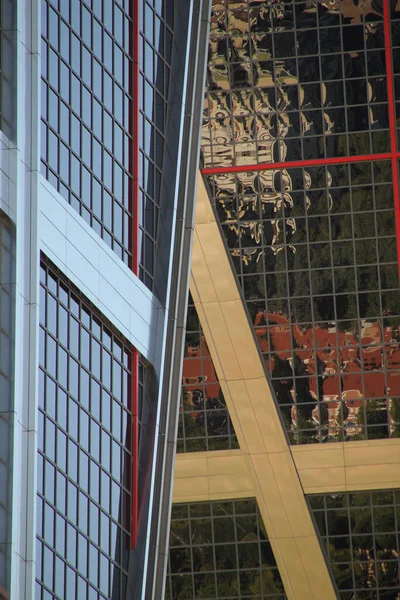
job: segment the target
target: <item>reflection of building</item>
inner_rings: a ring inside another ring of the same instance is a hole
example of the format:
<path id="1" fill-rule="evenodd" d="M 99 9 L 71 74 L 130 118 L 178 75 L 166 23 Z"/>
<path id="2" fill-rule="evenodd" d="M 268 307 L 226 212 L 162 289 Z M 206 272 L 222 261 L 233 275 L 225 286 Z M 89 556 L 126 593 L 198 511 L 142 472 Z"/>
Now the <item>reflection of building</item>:
<path id="1" fill-rule="evenodd" d="M 296 376 L 296 362 L 300 361 L 307 366 L 307 372 L 315 376 L 309 378 L 307 388 L 310 395 L 310 401 L 315 403 L 312 415 L 318 426 L 323 427 L 317 407 L 319 400 L 327 405 L 328 413 L 328 437 L 338 435 L 340 427 L 344 426 L 348 436 L 362 433 L 363 416 L 356 417 L 364 405 L 363 398 L 383 398 L 386 393 L 386 381 L 388 386 L 389 428 L 393 431 L 393 409 L 397 404 L 400 393 L 400 378 L 396 370 L 400 356 L 400 349 L 397 341 L 397 330 L 388 327 L 382 332 L 378 324 L 364 321 L 361 327 L 361 339 L 357 339 L 354 332 L 338 332 L 335 326 L 324 328 L 317 326 L 313 329 L 303 329 L 297 325 L 291 326 L 287 318 L 280 314 L 270 314 L 259 313 L 254 320 L 257 338 L 266 361 L 268 371 L 271 377 L 276 377 L 278 368 L 282 368 L 282 360 Z M 291 397 L 295 401 L 295 385 L 292 380 Z M 386 402 L 377 410 L 386 412 Z M 291 350 L 291 335 L 294 341 L 293 356 Z M 296 422 L 296 413 L 292 409 L 294 425 Z M 385 379 L 385 369 L 390 370 Z M 259 326 L 264 322 L 266 327 Z"/>
<path id="2" fill-rule="evenodd" d="M 396 1 L 332 1 L 214 0 L 211 14 L 207 79 L 202 128 L 202 171 L 205 183 L 198 188 L 191 291 L 201 324 L 193 327 L 193 308 L 189 309 L 173 507 L 166 598 L 273 598 L 297 600 L 343 599 L 396 600 L 400 593 L 399 531 L 400 499 L 400 336 L 399 238 L 400 226 L 398 104 L 400 29 L 400 4 Z M 210 356 L 235 433 L 236 446 L 227 435 L 218 446 L 209 447 L 206 428 L 196 429 L 200 417 L 207 414 L 206 366 Z M 247 499 L 256 497 L 261 515 L 246 515 Z M 245 514 L 244 539 L 236 523 Z M 256 528 L 260 517 L 267 527 L 265 533 Z M 205 339 L 210 352 L 201 352 Z M 226 528 L 220 536 L 222 518 Z"/>
<path id="3" fill-rule="evenodd" d="M 193 299 L 189 297 L 189 311 L 193 312 L 192 318 L 187 320 L 187 332 L 185 348 L 185 355 L 182 368 L 182 393 L 181 412 L 178 433 L 178 451 L 215 450 L 226 447 L 237 448 L 237 441 L 227 409 L 225 400 L 206 341 L 193 305 Z"/>

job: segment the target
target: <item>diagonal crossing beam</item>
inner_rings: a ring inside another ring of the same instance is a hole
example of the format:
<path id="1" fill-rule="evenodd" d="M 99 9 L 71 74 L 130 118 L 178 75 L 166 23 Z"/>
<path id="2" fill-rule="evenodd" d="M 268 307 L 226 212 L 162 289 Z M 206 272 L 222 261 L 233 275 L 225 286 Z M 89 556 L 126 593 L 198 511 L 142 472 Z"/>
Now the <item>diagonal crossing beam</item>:
<path id="1" fill-rule="evenodd" d="M 287 595 L 290 600 L 334 600 L 336 595 L 311 518 L 290 449 L 287 443 L 252 332 L 209 199 L 203 181 L 199 177 L 193 246 L 191 291 L 218 376 L 270 541 L 272 545 Z"/>

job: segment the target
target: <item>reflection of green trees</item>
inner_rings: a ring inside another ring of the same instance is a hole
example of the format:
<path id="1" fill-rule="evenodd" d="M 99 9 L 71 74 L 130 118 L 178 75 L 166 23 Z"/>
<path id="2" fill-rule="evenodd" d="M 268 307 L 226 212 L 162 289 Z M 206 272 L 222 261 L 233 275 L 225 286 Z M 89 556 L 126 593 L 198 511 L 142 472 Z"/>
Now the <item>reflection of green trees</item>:
<path id="1" fill-rule="evenodd" d="M 370 399 L 365 401 L 365 407 L 360 407 L 357 414 L 357 423 L 360 427 L 360 431 L 357 436 L 353 436 L 353 439 L 380 439 L 388 437 L 388 425 L 387 400 L 374 400 Z"/>
<path id="2" fill-rule="evenodd" d="M 244 499 L 230 502 L 197 503 L 189 505 L 175 505 L 172 512 L 171 529 L 171 546 L 169 554 L 170 575 L 165 598 L 176 600 L 188 600 L 194 598 L 202 598 L 229 597 L 238 595 L 240 586 L 241 593 L 251 598 L 263 595 L 284 594 L 283 586 L 270 544 L 267 540 L 264 526 L 257 512 L 254 499 Z M 190 523 L 187 517 L 189 506 L 191 518 Z M 168 590 L 171 582 L 171 594 Z M 211 520 L 211 510 L 214 516 Z"/>
<path id="3" fill-rule="evenodd" d="M 400 437 L 400 398 L 394 398 L 390 400 L 390 416 L 392 421 L 391 426 L 391 437 L 397 438 Z"/>
<path id="4" fill-rule="evenodd" d="M 348 437 L 345 430 L 345 422 L 348 416 L 349 411 L 344 401 L 340 401 L 336 416 L 336 422 L 338 427 L 338 431 L 334 438 L 338 441 L 345 441 Z"/>
<path id="5" fill-rule="evenodd" d="M 321 535 L 325 536 L 325 516 L 327 519 L 329 537 L 327 547 L 332 570 L 335 580 L 339 589 L 360 589 L 365 588 L 373 590 L 380 586 L 387 586 L 391 588 L 398 585 L 398 559 L 396 539 L 396 533 L 395 508 L 393 504 L 393 492 L 367 492 L 351 494 L 343 494 L 338 497 L 326 496 L 327 507 L 332 506 L 339 501 L 343 501 L 343 507 L 332 510 L 315 512 L 315 518 L 317 526 Z M 317 498 L 310 502 L 314 509 L 324 507 Z M 353 563 L 355 583 L 354 588 L 351 572 Z M 348 498 L 350 511 L 345 507 Z M 394 596 L 387 596 L 393 600 Z M 399 514 L 400 508 L 396 507 Z"/>

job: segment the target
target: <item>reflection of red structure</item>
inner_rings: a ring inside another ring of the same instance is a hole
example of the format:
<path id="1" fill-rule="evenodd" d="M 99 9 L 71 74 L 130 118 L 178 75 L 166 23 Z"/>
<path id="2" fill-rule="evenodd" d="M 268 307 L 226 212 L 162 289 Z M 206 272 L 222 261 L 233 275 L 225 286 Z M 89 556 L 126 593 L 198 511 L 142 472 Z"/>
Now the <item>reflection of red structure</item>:
<path id="1" fill-rule="evenodd" d="M 360 340 L 353 331 L 340 331 L 334 326 L 324 328 L 317 326 L 303 330 L 299 325 L 290 323 L 287 317 L 281 314 L 260 312 L 256 316 L 254 324 L 257 336 L 262 352 L 266 354 L 266 363 L 269 372 L 273 377 L 277 359 L 284 360 L 292 366 L 296 358 L 305 366 L 300 376 L 308 378 L 311 397 L 316 400 L 320 392 L 319 400 L 328 403 L 330 429 L 336 427 L 336 417 L 340 399 L 344 401 L 349 411 L 347 422 L 352 423 L 364 399 L 381 399 L 400 396 L 400 350 L 397 331 L 392 327 L 381 328 L 380 324 L 362 320 Z M 293 398 L 296 391 L 292 388 Z"/>
<path id="2" fill-rule="evenodd" d="M 206 343 L 203 334 L 201 341 L 202 352 L 199 346 L 188 346 L 183 363 L 182 382 L 188 393 L 202 392 L 205 388 L 206 398 L 218 398 L 220 394 L 220 385 L 218 382 L 215 370 L 208 347 Z"/>
<path id="3" fill-rule="evenodd" d="M 329 433 L 336 434 L 338 426 L 337 418 L 340 401 L 344 402 L 347 408 L 346 428 L 347 434 L 357 434 L 360 430 L 360 426 L 357 422 L 357 414 L 365 399 L 382 399 L 400 397 L 400 349 L 397 330 L 393 327 L 381 328 L 379 323 L 362 320 L 360 339 L 354 331 L 340 331 L 333 325 L 325 328 L 317 326 L 305 329 L 296 324 L 291 324 L 286 316 L 279 313 L 269 313 L 261 312 L 256 315 L 254 325 L 260 347 L 265 356 L 266 365 L 271 376 L 276 377 L 274 371 L 277 360 L 285 361 L 293 367 L 293 361 L 296 357 L 303 366 L 300 378 L 308 378 L 310 396 L 314 402 L 324 402 L 328 408 Z M 186 400 L 195 407 L 194 397 L 198 393 L 205 396 L 205 400 L 220 397 L 220 387 L 208 347 L 202 333 L 200 346 L 187 346 L 183 363 L 182 382 L 189 397 Z M 318 407 L 313 412 L 314 419 L 318 421 Z M 293 385 L 291 391 L 293 402 L 295 399 L 295 390 Z M 293 405 L 292 418 L 296 418 L 296 411 Z"/>

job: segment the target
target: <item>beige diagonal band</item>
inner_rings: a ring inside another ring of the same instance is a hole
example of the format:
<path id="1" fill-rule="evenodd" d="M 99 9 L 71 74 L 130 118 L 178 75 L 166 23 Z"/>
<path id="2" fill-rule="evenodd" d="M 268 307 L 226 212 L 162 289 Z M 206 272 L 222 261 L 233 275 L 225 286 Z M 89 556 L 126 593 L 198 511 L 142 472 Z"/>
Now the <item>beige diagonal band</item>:
<path id="1" fill-rule="evenodd" d="M 247 469 L 247 478 L 255 493 L 268 535 L 272 545 L 288 598 L 292 600 L 334 600 L 336 595 L 309 512 L 293 458 L 282 428 L 250 326 L 248 322 L 237 286 L 203 181 L 200 176 L 198 187 L 195 226 L 193 246 L 191 291 L 241 449 L 242 458 Z"/>

